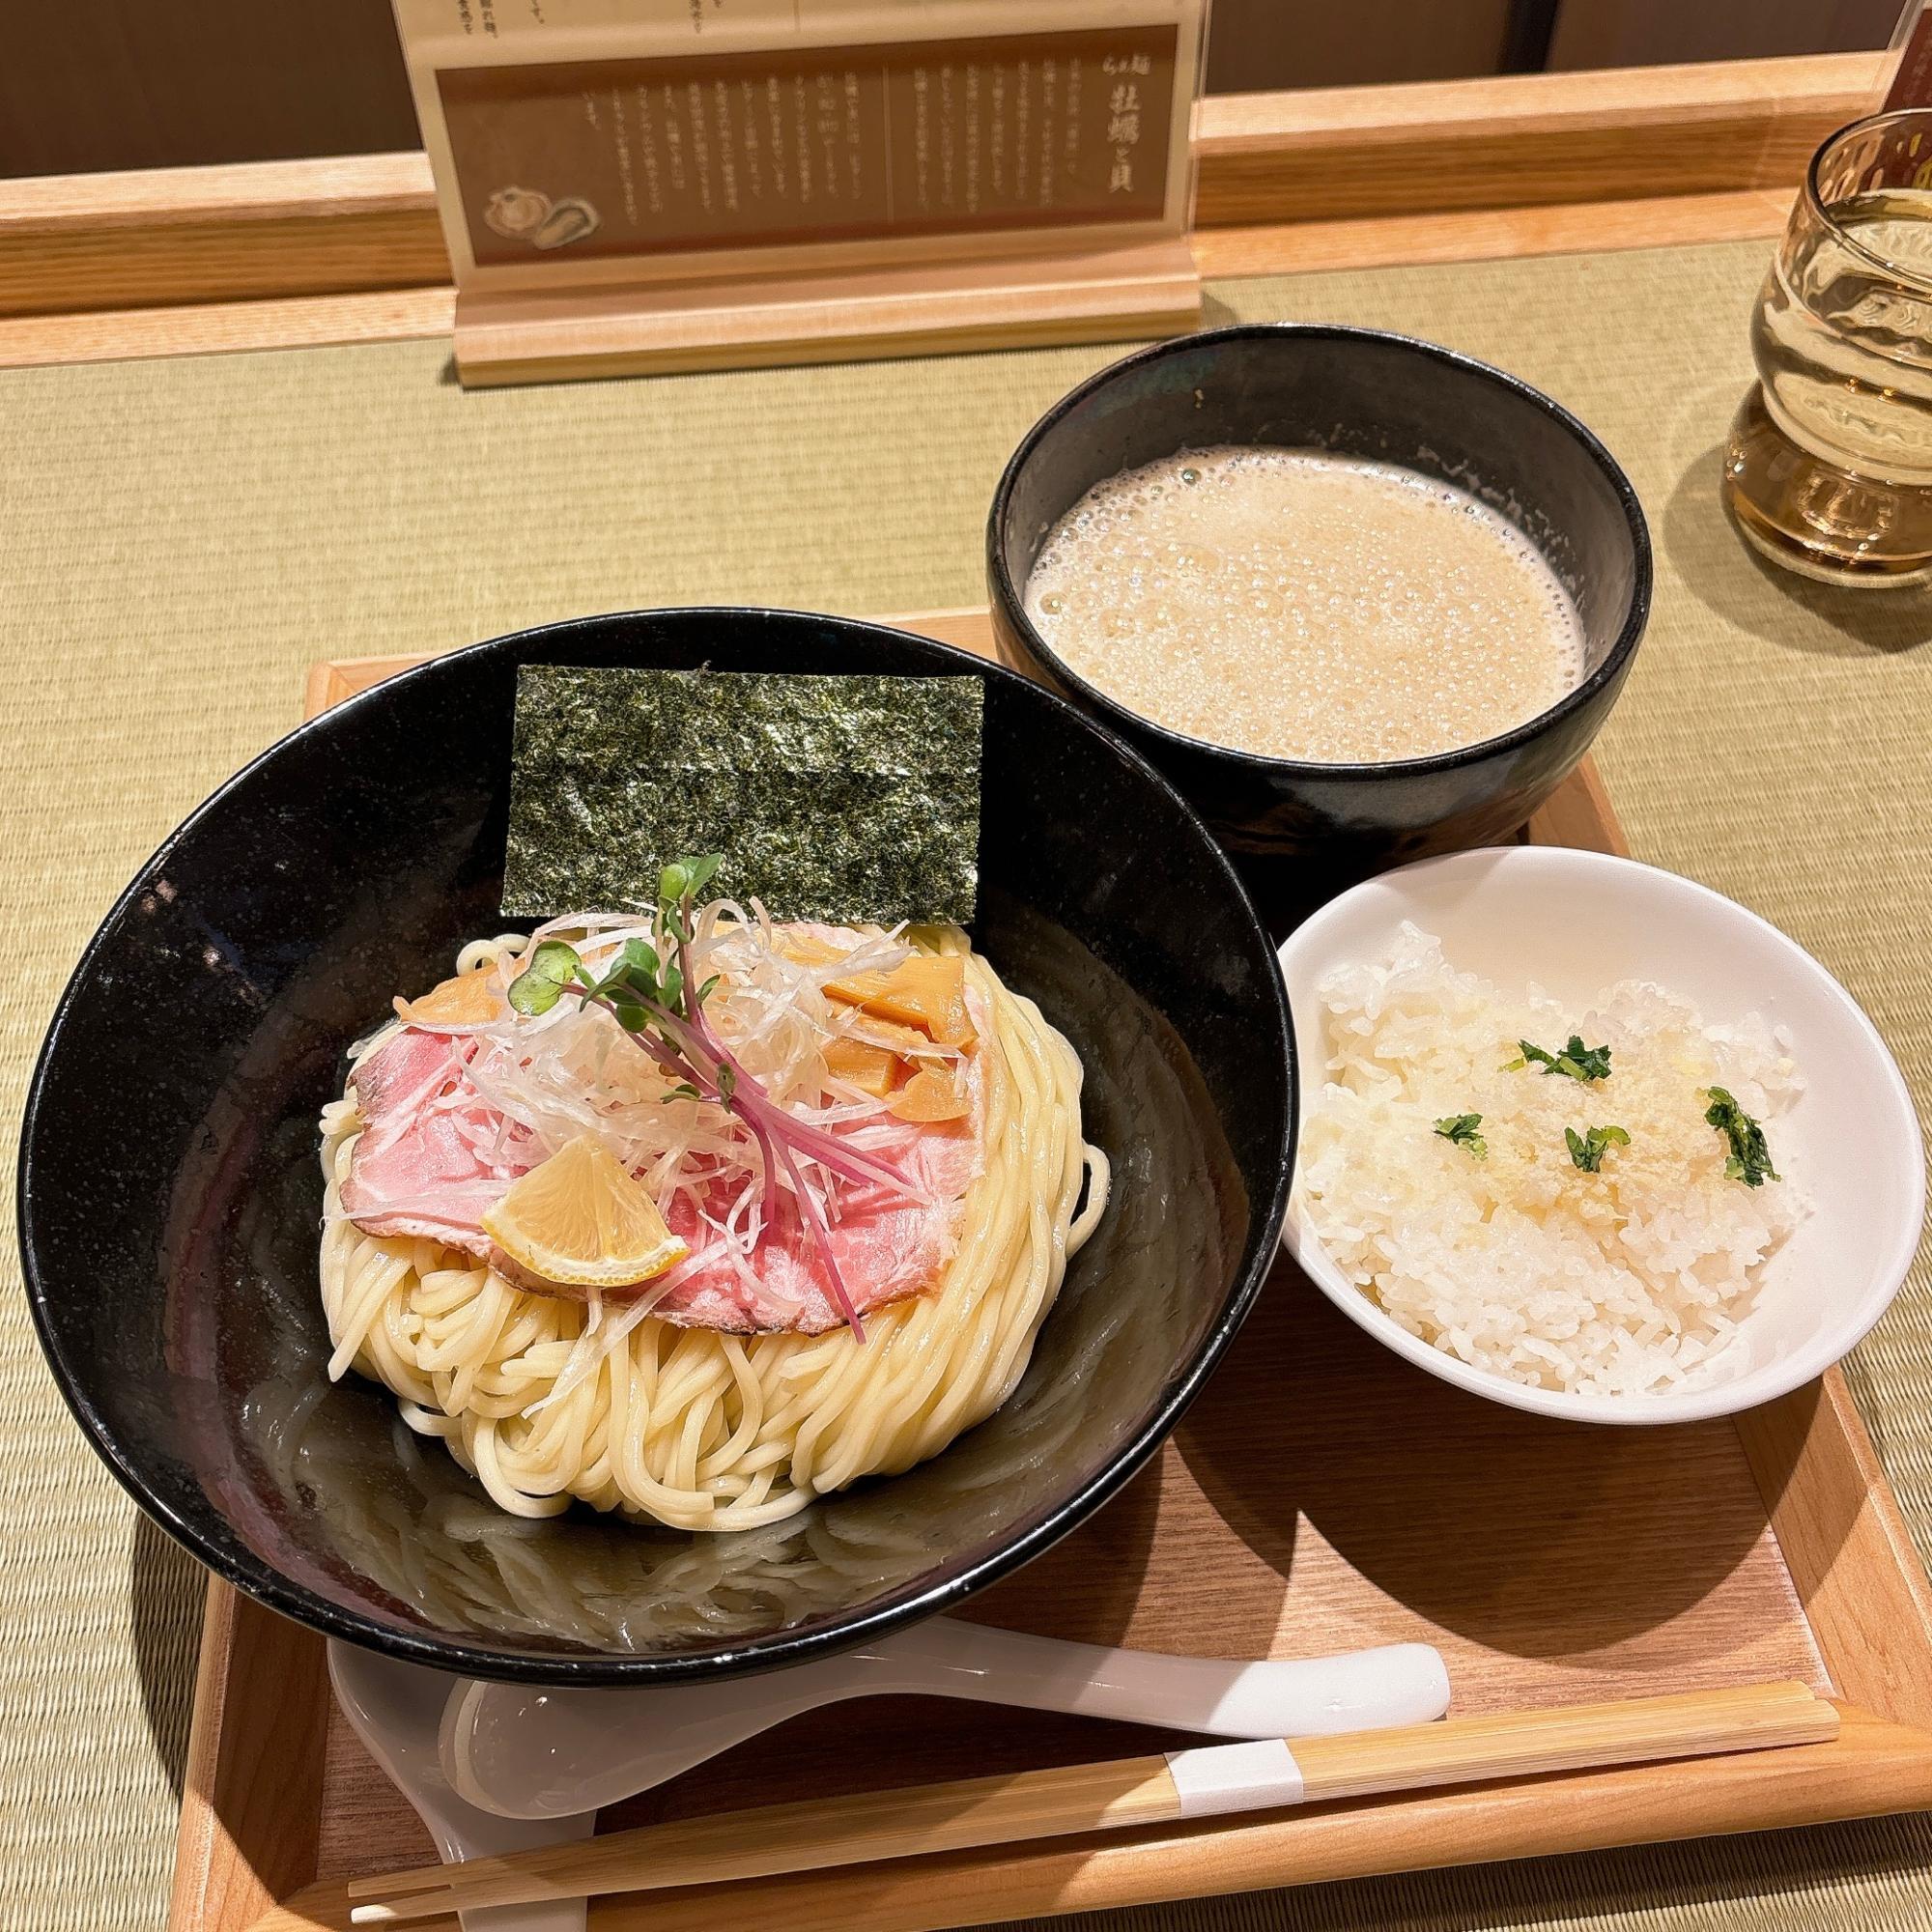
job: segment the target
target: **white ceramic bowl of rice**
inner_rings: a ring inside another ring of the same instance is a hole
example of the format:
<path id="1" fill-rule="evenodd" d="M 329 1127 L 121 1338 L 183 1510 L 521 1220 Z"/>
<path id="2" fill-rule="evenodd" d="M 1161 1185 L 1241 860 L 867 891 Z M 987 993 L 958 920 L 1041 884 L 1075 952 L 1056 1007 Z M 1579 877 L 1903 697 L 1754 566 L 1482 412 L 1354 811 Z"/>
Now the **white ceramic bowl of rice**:
<path id="1" fill-rule="evenodd" d="M 1555 847 L 1509 846 L 1431 859 L 1356 886 L 1317 912 L 1279 949 L 1302 1064 L 1302 1131 L 1285 1245 L 1341 1312 L 1413 1363 L 1461 1387 L 1518 1407 L 1574 1420 L 1650 1425 L 1735 1413 L 1801 1386 L 1843 1356 L 1882 1316 L 1916 1253 L 1926 1196 L 1923 1146 L 1910 1093 L 1883 1040 L 1848 993 L 1792 939 L 1708 888 L 1629 860 Z M 1714 1085 L 1762 1123 L 1778 1179 L 1748 1187 L 1724 1166 L 1733 1144 L 1703 1117 Z M 1582 1080 L 1517 1062 L 1519 1037 L 1561 1054 L 1569 1035 L 1610 1047 L 1609 1073 Z M 1629 1131 L 1585 1172 L 1565 1141 L 1596 1124 Z M 1484 1121 L 1454 1140 L 1437 1129 L 1473 1111 Z"/>

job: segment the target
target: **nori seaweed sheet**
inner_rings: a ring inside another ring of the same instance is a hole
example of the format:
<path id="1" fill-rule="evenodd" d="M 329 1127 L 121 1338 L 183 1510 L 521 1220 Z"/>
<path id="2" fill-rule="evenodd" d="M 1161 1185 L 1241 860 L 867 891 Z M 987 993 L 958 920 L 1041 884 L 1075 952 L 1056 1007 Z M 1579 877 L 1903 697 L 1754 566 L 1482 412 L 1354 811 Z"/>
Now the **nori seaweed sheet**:
<path id="1" fill-rule="evenodd" d="M 737 898 L 760 897 L 775 918 L 878 923 L 970 921 L 977 898 L 983 684 L 978 676 L 808 675 L 523 666 L 519 674 L 502 911 L 531 918 L 585 909 L 641 909 L 655 900 L 660 867 L 686 854 L 723 853 L 715 890 Z"/>

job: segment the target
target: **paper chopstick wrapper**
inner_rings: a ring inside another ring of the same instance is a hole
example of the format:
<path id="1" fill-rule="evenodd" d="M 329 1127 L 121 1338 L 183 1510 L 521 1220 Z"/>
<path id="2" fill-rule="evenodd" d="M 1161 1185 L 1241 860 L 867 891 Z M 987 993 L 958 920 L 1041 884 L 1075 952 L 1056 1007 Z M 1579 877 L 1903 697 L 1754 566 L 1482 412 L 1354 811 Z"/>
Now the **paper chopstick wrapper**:
<path id="1" fill-rule="evenodd" d="M 1166 1766 L 1179 1799 L 1180 1819 L 1293 1805 L 1303 1801 L 1306 1780 L 1287 1742 L 1277 1739 L 1189 1749 L 1166 1754 Z"/>

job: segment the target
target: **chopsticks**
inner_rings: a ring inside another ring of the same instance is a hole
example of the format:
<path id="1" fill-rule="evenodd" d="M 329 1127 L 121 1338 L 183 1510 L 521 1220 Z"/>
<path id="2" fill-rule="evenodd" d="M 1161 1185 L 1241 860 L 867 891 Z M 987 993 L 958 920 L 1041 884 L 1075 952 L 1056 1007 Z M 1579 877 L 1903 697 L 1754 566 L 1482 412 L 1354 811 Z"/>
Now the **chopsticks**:
<path id="1" fill-rule="evenodd" d="M 462 1910 L 742 1880 L 1007 1843 L 1143 1827 L 1238 1811 L 1618 1765 L 1830 1742 L 1838 1734 L 1838 1711 L 1802 1683 L 1788 1682 L 1476 1718 L 1374 1732 L 1226 1746 L 917 1787 L 882 1799 L 875 1792 L 707 1816 L 499 1857 L 312 1887 L 257 1919 L 253 1932 L 288 1932 L 310 1925 L 390 1925 Z"/>

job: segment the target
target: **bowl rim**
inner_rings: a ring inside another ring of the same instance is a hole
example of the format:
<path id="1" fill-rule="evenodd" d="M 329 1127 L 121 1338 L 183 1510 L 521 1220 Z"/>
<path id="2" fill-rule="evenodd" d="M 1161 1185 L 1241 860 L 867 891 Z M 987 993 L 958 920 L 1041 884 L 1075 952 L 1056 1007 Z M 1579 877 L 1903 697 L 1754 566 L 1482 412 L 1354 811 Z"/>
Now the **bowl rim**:
<path id="1" fill-rule="evenodd" d="M 1203 847 L 1262 961 L 1271 961 L 1275 947 L 1241 877 L 1193 807 L 1144 756 L 1059 694 L 1009 667 L 892 625 L 777 607 L 689 605 L 592 614 L 525 628 L 440 654 L 346 698 L 276 739 L 203 799 L 139 867 L 82 950 L 54 1008 L 30 1078 L 16 1159 L 16 1233 L 26 1296 L 41 1349 L 67 1407 L 94 1451 L 141 1509 L 218 1578 L 317 1633 L 414 1663 L 492 1680 L 555 1686 L 663 1684 L 721 1680 L 833 1655 L 955 1605 L 1036 1557 L 1090 1518 L 1142 1468 L 1193 1403 L 1251 1312 L 1278 1254 L 1298 1141 L 1299 1066 L 1285 982 L 1269 963 L 1257 996 L 1271 1006 L 1286 1102 L 1277 1174 L 1271 1196 L 1260 1202 L 1245 1246 L 1247 1257 L 1192 1355 L 1170 1380 L 1145 1425 L 1084 1485 L 1060 1500 L 1032 1528 L 960 1572 L 828 1629 L 779 1632 L 709 1651 L 653 1656 L 562 1651 L 548 1658 L 495 1648 L 486 1640 L 438 1634 L 348 1611 L 274 1567 L 237 1537 L 234 1550 L 218 1545 L 169 1505 L 122 1448 L 56 1339 L 50 1310 L 58 1293 L 39 1262 L 34 1219 L 43 1183 L 33 1172 L 38 1118 L 47 1095 L 51 1062 L 77 997 L 131 907 L 185 838 L 234 794 L 297 743 L 324 735 L 359 711 L 382 704 L 392 688 L 450 679 L 483 657 L 511 660 L 533 639 L 558 639 L 616 623 L 702 618 L 747 626 L 806 621 L 843 633 L 881 634 L 918 645 L 939 671 L 1011 681 L 1046 701 L 1127 768 L 1169 797 Z"/>
<path id="2" fill-rule="evenodd" d="M 1009 457 L 994 493 L 986 526 L 986 569 L 994 606 L 1011 626 L 1021 646 L 1117 732 L 1139 735 L 1167 753 L 1185 754 L 1235 770 L 1303 782 L 1430 777 L 1514 753 L 1577 714 L 1621 679 L 1646 629 L 1654 589 L 1653 550 L 1646 518 L 1629 476 L 1598 436 L 1573 412 L 1525 380 L 1471 355 L 1404 332 L 1353 325 L 1280 322 L 1237 324 L 1171 338 L 1119 358 L 1062 396 L 1033 424 Z M 1633 582 L 1629 609 L 1601 664 L 1549 706 L 1505 733 L 1444 751 L 1386 761 L 1319 761 L 1257 753 L 1175 730 L 1124 705 L 1069 667 L 1039 634 L 1025 611 L 1024 588 L 1014 583 L 1001 531 L 1021 473 L 1037 447 L 1074 408 L 1128 372 L 1168 356 L 1244 340 L 1270 340 L 1293 346 L 1319 340 L 1374 344 L 1411 354 L 1499 387 L 1534 408 L 1569 434 L 1594 463 L 1617 500 L 1633 546 Z"/>
<path id="3" fill-rule="evenodd" d="M 1867 1053 L 1897 1121 L 1916 1151 L 1911 1197 L 1891 1242 L 1871 1273 L 1872 1281 L 1853 1302 L 1844 1321 L 1826 1326 L 1807 1345 L 1739 1378 L 1683 1391 L 1644 1397 L 1541 1388 L 1516 1382 L 1439 1350 L 1406 1328 L 1345 1275 L 1293 1205 L 1281 1236 L 1287 1253 L 1329 1301 L 1359 1327 L 1412 1364 L 1459 1388 L 1511 1407 L 1568 1422 L 1628 1427 L 1661 1426 L 1737 1415 L 1788 1394 L 1832 1368 L 1864 1338 L 1897 1297 L 1917 1254 L 1927 1201 L 1924 1142 L 1909 1086 L 1883 1037 L 1852 994 L 1799 942 L 1752 910 L 1693 879 L 1623 856 L 1568 846 L 1486 846 L 1419 860 L 1366 880 L 1323 904 L 1277 949 L 1287 987 L 1289 956 L 1300 939 L 1340 907 L 1390 880 L 1426 869 L 1446 870 L 1473 864 L 1521 868 L 1560 862 L 1645 877 L 1645 888 L 1662 895 L 1700 899 L 1742 927 L 1753 930 L 1816 983 Z"/>

